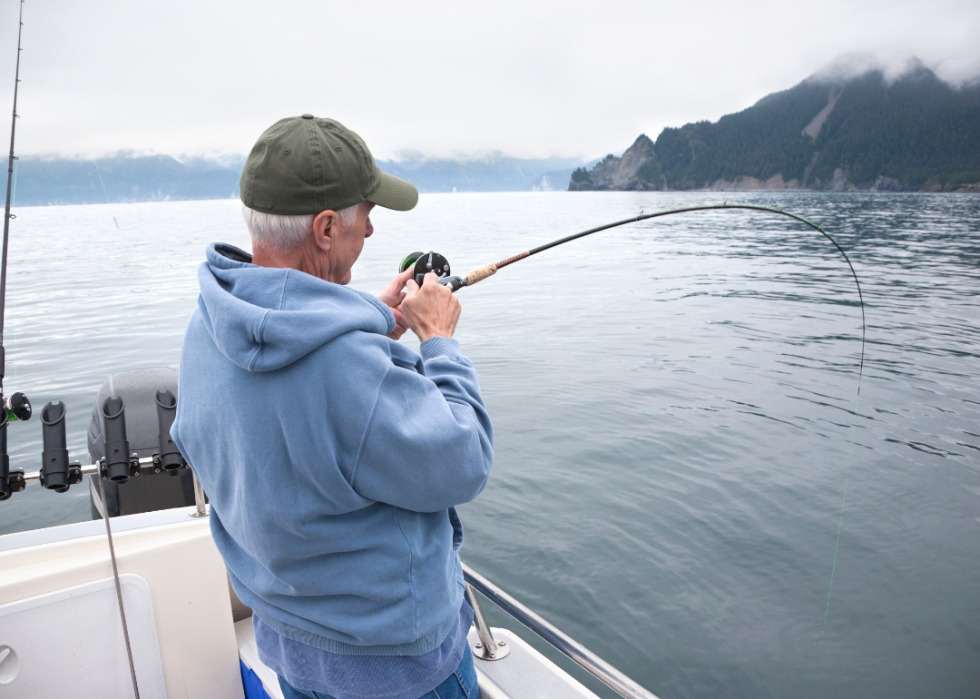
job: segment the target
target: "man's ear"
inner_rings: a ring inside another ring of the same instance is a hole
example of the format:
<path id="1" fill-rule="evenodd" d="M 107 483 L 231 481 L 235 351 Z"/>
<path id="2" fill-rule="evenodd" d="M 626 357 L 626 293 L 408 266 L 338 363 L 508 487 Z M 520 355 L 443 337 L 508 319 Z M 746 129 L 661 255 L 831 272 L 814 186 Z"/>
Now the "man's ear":
<path id="1" fill-rule="evenodd" d="M 329 252 L 339 231 L 340 219 L 339 215 L 334 210 L 324 210 L 315 217 L 313 223 L 313 232 L 315 241 L 318 248 L 325 252 Z"/>

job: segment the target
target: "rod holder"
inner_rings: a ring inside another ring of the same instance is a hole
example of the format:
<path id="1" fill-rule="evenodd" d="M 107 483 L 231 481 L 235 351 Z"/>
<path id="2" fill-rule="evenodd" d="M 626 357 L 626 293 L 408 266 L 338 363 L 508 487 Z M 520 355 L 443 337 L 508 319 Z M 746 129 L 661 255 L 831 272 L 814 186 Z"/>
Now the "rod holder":
<path id="1" fill-rule="evenodd" d="M 4 421 L 0 421 L 0 455 L 0 501 L 10 498 L 13 493 L 21 492 L 25 489 L 26 485 L 25 475 L 23 469 L 15 469 L 11 470 L 9 467 L 9 456 L 7 453 L 7 423 Z"/>
<path id="2" fill-rule="evenodd" d="M 69 455 L 67 447 L 65 423 L 66 415 L 66 407 L 63 401 L 57 403 L 49 402 L 42 410 L 41 415 L 43 444 L 41 474 L 41 482 L 44 488 L 61 492 L 67 491 L 70 485 L 69 460 Z"/>
<path id="3" fill-rule="evenodd" d="M 102 407 L 102 412 L 104 420 L 105 452 L 105 472 L 108 479 L 120 484 L 125 483 L 130 475 L 131 465 L 130 450 L 126 432 L 123 398 L 111 397 L 105 400 Z"/>
<path id="4" fill-rule="evenodd" d="M 177 398 L 170 390 L 156 391 L 155 398 L 159 429 L 158 441 L 159 447 L 159 465 L 172 475 L 185 466 L 184 460 L 173 440 L 170 433 L 176 414 Z"/>
<path id="5" fill-rule="evenodd" d="M 0 428 L 0 500 L 6 500 L 11 496 L 12 492 L 9 481 L 10 474 L 9 467 L 9 456 L 7 453 L 7 437 L 6 422 Z M 2 346 L 0 346 L 0 371 L 2 371 Z"/>

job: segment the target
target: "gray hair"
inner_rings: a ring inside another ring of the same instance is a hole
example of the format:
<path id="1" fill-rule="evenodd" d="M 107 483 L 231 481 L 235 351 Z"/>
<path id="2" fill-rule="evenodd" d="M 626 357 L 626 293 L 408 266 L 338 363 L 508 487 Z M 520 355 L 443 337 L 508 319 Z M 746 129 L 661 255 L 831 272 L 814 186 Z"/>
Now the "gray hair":
<path id="1" fill-rule="evenodd" d="M 284 252 L 299 246 L 311 232 L 315 215 L 284 215 L 270 214 L 254 210 L 242 204 L 242 213 L 253 244 L 259 244 L 272 248 L 278 252 Z M 342 223 L 350 227 L 356 220 L 358 204 L 336 211 Z"/>

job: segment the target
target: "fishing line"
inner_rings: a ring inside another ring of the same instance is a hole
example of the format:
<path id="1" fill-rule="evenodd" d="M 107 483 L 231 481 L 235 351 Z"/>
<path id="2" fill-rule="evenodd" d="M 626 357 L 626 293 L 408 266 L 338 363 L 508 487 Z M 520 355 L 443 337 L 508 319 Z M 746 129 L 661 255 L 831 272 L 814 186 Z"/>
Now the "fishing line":
<path id="1" fill-rule="evenodd" d="M 100 170 L 97 164 L 97 161 L 93 160 L 93 164 L 95 168 L 106 199 L 107 203 L 111 205 L 111 201 L 109 199 Z M 118 230 L 119 228 L 118 222 L 114 216 L 111 216 Z"/>
<path id="2" fill-rule="evenodd" d="M 851 426 L 851 436 L 849 448 L 847 465 L 845 473 L 845 479 L 839 523 L 835 546 L 831 577 L 828 592 L 827 602 L 825 611 L 824 630 L 826 629 L 831 599 L 832 587 L 835 571 L 841 533 L 849 474 L 852 460 L 858 406 L 860 395 L 860 381 L 859 383 L 858 397 L 856 397 Z"/>
<path id="3" fill-rule="evenodd" d="M 841 534 L 848 481 L 852 458 L 865 358 L 866 332 L 866 314 L 860 282 L 853 265 L 845 250 L 818 224 L 802 216 L 776 207 L 726 201 L 721 203 L 692 206 L 663 210 L 647 214 L 641 213 L 633 217 L 595 227 L 560 238 L 517 254 L 498 262 L 477 267 L 463 275 L 451 276 L 448 260 L 437 253 L 413 252 L 404 258 L 399 267 L 400 273 L 413 266 L 413 277 L 420 287 L 427 273 L 434 272 L 440 277 L 439 282 L 454 291 L 474 284 L 493 275 L 502 268 L 563 244 L 603 231 L 629 224 L 660 217 L 701 211 L 737 209 L 784 216 L 802 223 L 824 236 L 844 258 L 856 285 L 861 315 L 861 340 L 858 385 L 852 413 L 851 431 L 844 487 L 823 627 L 826 629 Z"/>
<path id="4" fill-rule="evenodd" d="M 14 325 L 12 332 L 13 337 L 11 343 L 13 357 L 12 362 L 12 377 L 14 385 L 18 385 L 18 372 L 19 364 L 16 353 L 17 347 L 17 325 Z M 19 159 L 16 155 L 14 158 L 12 194 L 11 199 L 11 207 L 16 206 L 16 194 L 19 170 Z M 2 384 L 2 377 L 0 377 L 0 384 Z M 2 393 L 2 386 L 0 386 L 0 393 Z"/>

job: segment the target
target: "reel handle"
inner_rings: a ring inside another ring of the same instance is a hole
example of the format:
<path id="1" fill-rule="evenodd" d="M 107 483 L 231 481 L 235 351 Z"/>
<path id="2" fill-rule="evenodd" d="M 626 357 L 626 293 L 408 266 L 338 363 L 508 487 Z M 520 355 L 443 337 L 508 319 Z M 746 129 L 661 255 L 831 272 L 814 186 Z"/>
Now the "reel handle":
<path id="1" fill-rule="evenodd" d="M 427 252 L 415 251 L 406 256 L 399 266 L 399 273 L 403 272 L 413 266 L 413 279 L 420 286 L 422 285 L 425 275 L 430 272 L 434 273 L 442 280 L 450 277 L 450 266 L 448 260 L 441 254 L 431 251 Z"/>

